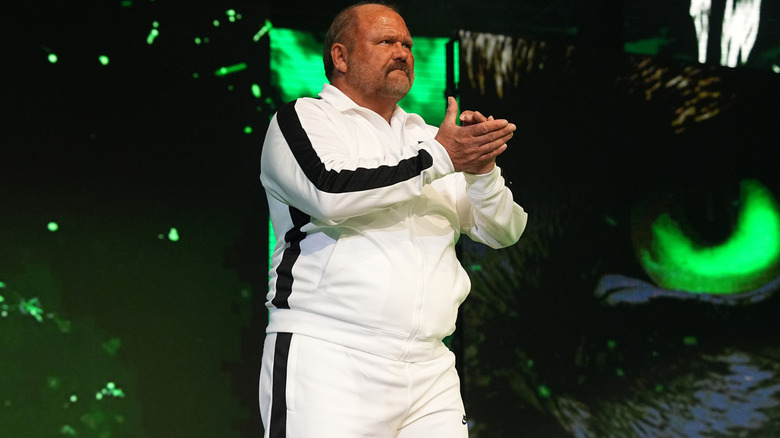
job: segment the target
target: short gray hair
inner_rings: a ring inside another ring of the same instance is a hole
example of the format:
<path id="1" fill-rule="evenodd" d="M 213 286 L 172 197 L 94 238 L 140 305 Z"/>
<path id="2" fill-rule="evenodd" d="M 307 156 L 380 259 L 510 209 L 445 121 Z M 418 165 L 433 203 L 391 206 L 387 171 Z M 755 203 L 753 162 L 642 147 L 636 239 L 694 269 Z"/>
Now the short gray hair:
<path id="1" fill-rule="evenodd" d="M 326 33 L 323 48 L 323 61 L 326 77 L 330 81 L 334 67 L 334 63 L 331 54 L 331 49 L 334 44 L 338 43 L 342 43 L 349 49 L 353 48 L 354 44 L 354 34 L 357 27 L 357 15 L 354 11 L 356 7 L 367 5 L 377 5 L 386 7 L 398 13 L 398 8 L 393 5 L 375 1 L 364 1 L 347 7 L 337 14 Z"/>

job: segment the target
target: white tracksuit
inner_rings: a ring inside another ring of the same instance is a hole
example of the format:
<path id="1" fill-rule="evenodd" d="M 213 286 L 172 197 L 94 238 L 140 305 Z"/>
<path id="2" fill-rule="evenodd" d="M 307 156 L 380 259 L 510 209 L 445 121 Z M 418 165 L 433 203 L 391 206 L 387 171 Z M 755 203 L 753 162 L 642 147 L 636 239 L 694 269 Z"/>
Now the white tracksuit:
<path id="1" fill-rule="evenodd" d="M 407 113 L 397 106 L 390 123 L 374 112 L 356 104 L 338 89 L 326 83 L 318 99 L 303 98 L 282 107 L 271 121 L 263 146 L 260 177 L 267 194 L 269 210 L 277 242 L 273 255 L 267 306 L 270 310 L 268 333 L 291 333 L 309 336 L 398 361 L 415 363 L 440 357 L 448 352 L 441 340 L 454 331 L 457 309 L 469 291 L 470 280 L 456 257 L 455 245 L 461 233 L 495 248 L 515 244 L 525 227 L 527 216 L 506 187 L 498 168 L 485 176 L 456 173 L 444 147 L 434 139 L 438 128 L 427 125 L 419 115 Z"/>
<path id="2" fill-rule="evenodd" d="M 420 116 L 396 108 L 390 125 L 376 113 L 358 106 L 333 86 L 326 84 L 319 99 L 302 98 L 280 110 L 271 122 L 262 151 L 261 181 L 266 191 L 277 244 L 273 254 L 268 305 L 270 312 L 269 332 L 291 332 L 311 335 L 393 359 L 411 361 L 428 356 L 441 347 L 441 340 L 453 332 L 458 307 L 470 289 L 468 276 L 456 258 L 455 245 L 461 232 L 494 248 L 515 244 L 525 227 L 527 215 L 514 201 L 498 169 L 487 175 L 475 176 L 455 172 L 445 149 L 434 138 L 438 128 L 427 125 Z"/>

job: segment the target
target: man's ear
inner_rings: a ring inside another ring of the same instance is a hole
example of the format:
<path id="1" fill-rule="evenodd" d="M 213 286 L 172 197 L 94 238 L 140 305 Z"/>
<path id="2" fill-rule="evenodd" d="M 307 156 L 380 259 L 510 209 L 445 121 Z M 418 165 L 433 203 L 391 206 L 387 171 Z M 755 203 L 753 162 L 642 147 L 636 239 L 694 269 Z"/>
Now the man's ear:
<path id="1" fill-rule="evenodd" d="M 332 57 L 335 70 L 343 74 L 345 74 L 347 70 L 347 61 L 348 55 L 347 50 L 344 44 L 339 43 L 335 43 L 331 48 L 331 57 Z"/>

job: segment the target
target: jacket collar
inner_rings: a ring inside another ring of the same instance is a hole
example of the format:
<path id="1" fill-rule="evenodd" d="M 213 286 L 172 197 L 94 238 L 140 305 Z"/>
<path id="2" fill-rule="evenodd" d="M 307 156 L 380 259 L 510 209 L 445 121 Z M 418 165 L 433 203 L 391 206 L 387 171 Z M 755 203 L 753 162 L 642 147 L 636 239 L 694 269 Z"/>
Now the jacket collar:
<path id="1" fill-rule="evenodd" d="M 363 112 L 367 111 L 373 113 L 373 111 L 358 105 L 339 89 L 329 83 L 325 83 L 322 90 L 319 94 L 319 97 L 330 104 L 342 113 L 352 110 Z M 393 115 L 392 115 L 391 119 L 399 119 L 404 122 L 410 114 L 406 113 L 400 106 L 396 104 Z"/>

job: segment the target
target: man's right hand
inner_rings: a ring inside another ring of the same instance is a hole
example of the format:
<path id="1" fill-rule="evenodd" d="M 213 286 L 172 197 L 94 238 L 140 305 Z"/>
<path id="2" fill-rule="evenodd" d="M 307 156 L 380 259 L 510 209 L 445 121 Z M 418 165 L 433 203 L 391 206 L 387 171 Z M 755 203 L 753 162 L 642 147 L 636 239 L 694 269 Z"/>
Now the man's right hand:
<path id="1" fill-rule="evenodd" d="M 481 122 L 462 126 L 457 125 L 458 110 L 456 100 L 452 97 L 448 97 L 448 105 L 444 119 L 435 138 L 447 150 L 456 171 L 478 174 L 490 172 L 494 168 L 495 158 L 507 148 L 506 142 L 513 136 L 516 126 L 503 119 L 492 120 L 492 117 Z"/>

